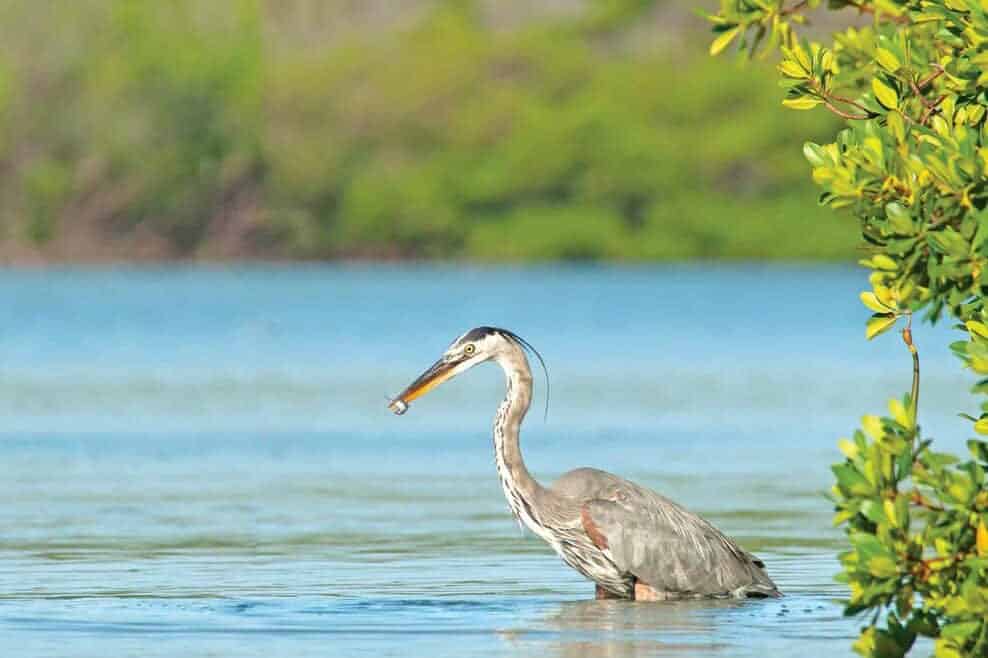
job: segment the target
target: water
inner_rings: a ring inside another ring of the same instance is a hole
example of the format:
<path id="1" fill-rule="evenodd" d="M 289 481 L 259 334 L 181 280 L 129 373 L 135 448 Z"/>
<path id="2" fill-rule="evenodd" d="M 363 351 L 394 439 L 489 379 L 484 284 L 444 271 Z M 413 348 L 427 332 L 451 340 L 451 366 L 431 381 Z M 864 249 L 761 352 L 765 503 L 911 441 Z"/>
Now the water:
<path id="1" fill-rule="evenodd" d="M 0 655 L 95 656 L 447 656 L 848 655 L 860 621 L 842 618 L 834 555 L 843 542 L 825 498 L 836 439 L 909 386 L 909 359 L 894 334 L 867 344 L 862 337 L 866 312 L 855 300 L 865 276 L 851 268 L 697 267 L 627 269 L 314 268 L 0 272 L 0 597 Z M 706 516 L 764 559 L 786 598 L 769 601 L 642 604 L 590 601 L 593 587 L 513 523 L 495 477 L 487 426 L 504 387 L 495 365 L 476 370 L 422 399 L 399 419 L 385 410 L 386 396 L 405 386 L 459 334 L 480 323 L 511 327 L 539 348 L 551 368 L 552 396 L 548 423 L 541 419 L 541 385 L 522 441 L 532 472 L 547 481 L 573 467 L 594 464 L 653 487 Z M 968 431 L 955 412 L 963 409 L 967 381 L 945 347 L 951 330 L 916 329 L 924 363 L 922 423 L 944 448 L 957 450 Z"/>

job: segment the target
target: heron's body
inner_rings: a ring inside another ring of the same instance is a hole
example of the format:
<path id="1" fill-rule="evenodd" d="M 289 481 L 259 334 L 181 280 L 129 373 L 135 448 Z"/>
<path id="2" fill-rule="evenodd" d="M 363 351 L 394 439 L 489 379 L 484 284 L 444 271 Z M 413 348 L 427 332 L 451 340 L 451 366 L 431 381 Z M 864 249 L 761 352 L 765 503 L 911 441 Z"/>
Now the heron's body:
<path id="1" fill-rule="evenodd" d="M 521 340 L 509 331 L 486 327 L 471 330 L 455 341 L 444 357 L 397 398 L 391 407 L 401 413 L 412 399 L 481 361 L 496 360 L 506 373 L 507 395 L 495 414 L 493 433 L 496 468 L 507 500 L 515 516 L 535 534 L 551 545 L 563 561 L 597 584 L 598 596 L 632 599 L 669 599 L 673 598 L 775 596 L 781 595 L 764 570 L 764 565 L 705 520 L 651 490 L 599 469 L 581 468 L 566 473 L 550 487 L 543 487 L 527 470 L 519 446 L 520 425 L 531 403 L 532 376 Z"/>

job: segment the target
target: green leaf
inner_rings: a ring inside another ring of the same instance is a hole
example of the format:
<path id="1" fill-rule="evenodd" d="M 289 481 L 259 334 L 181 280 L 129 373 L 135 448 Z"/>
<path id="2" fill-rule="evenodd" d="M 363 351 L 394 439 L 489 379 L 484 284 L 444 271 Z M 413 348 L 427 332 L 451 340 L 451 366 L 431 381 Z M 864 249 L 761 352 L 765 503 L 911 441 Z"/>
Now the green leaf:
<path id="1" fill-rule="evenodd" d="M 814 167 L 821 167 L 828 164 L 825 152 L 823 148 L 816 144 L 811 142 L 805 142 L 803 148 L 803 154 L 807 161 Z"/>
<path id="2" fill-rule="evenodd" d="M 966 505 L 974 493 L 975 485 L 970 476 L 962 471 L 956 470 L 951 472 L 951 480 L 949 486 L 947 486 L 946 493 L 960 503 Z"/>
<path id="3" fill-rule="evenodd" d="M 890 414 L 895 421 L 904 427 L 911 428 L 913 422 L 905 406 L 900 400 L 894 398 L 889 400 L 888 406 Z"/>
<path id="4" fill-rule="evenodd" d="M 884 524 L 888 522 L 884 509 L 884 505 L 875 500 L 866 500 L 861 506 L 861 513 L 869 520 L 876 524 Z"/>
<path id="5" fill-rule="evenodd" d="M 972 621 L 960 622 L 944 625 L 941 630 L 941 637 L 959 640 L 962 642 L 979 630 L 983 622 L 979 620 Z"/>
<path id="6" fill-rule="evenodd" d="M 789 78 L 799 80 L 808 79 L 810 76 L 809 72 L 803 69 L 798 63 L 793 60 L 784 60 L 779 64 L 777 68 L 781 74 Z"/>
<path id="7" fill-rule="evenodd" d="M 899 518 L 897 516 L 897 512 L 895 502 L 889 499 L 885 499 L 883 502 L 883 510 L 885 516 L 893 527 L 898 527 L 900 522 Z"/>
<path id="8" fill-rule="evenodd" d="M 860 293 L 859 297 L 864 306 L 875 313 L 883 314 L 887 314 L 891 312 L 891 309 L 880 301 L 874 292 L 866 291 Z"/>
<path id="9" fill-rule="evenodd" d="M 715 56 L 722 52 L 737 36 L 741 29 L 740 25 L 723 32 L 712 42 L 709 51 L 711 55 Z"/>
<path id="10" fill-rule="evenodd" d="M 953 256 L 962 257 L 968 254 L 970 246 L 963 236 L 955 230 L 949 226 L 940 231 L 930 232 L 927 236 L 927 240 L 942 253 Z"/>
<path id="11" fill-rule="evenodd" d="M 843 454 L 850 459 L 855 459 L 859 454 L 858 446 L 853 442 L 848 439 L 844 438 L 838 441 L 838 446 Z"/>
<path id="12" fill-rule="evenodd" d="M 893 314 L 876 314 L 866 322 L 866 329 L 865 333 L 866 339 L 870 340 L 891 328 L 896 323 L 897 317 Z"/>
<path id="13" fill-rule="evenodd" d="M 895 271 L 898 269 L 898 265 L 895 260 L 884 254 L 875 254 L 871 259 L 872 266 L 876 269 L 887 271 Z"/>
<path id="14" fill-rule="evenodd" d="M 877 630 L 874 625 L 862 630 L 858 639 L 853 643 L 852 648 L 859 654 L 863 656 L 874 656 L 876 647 L 876 634 Z"/>
<path id="15" fill-rule="evenodd" d="M 911 214 L 907 209 L 898 202 L 891 202 L 885 205 L 885 212 L 890 226 L 897 235 L 905 235 L 914 233 L 914 227 Z"/>
<path id="16" fill-rule="evenodd" d="M 892 561 L 894 566 L 894 555 L 887 546 L 883 544 L 881 540 L 873 534 L 865 532 L 851 532 L 849 535 L 849 540 L 852 545 L 857 551 L 866 567 L 867 563 L 876 558 L 886 558 Z"/>
<path id="17" fill-rule="evenodd" d="M 794 59 L 807 71 L 812 71 L 812 60 L 798 40 L 794 40 L 791 51 Z"/>
<path id="18" fill-rule="evenodd" d="M 869 573 L 874 576 L 880 578 L 888 578 L 897 575 L 897 567 L 896 563 L 892 558 L 885 556 L 877 556 L 868 560 L 867 564 Z"/>
<path id="19" fill-rule="evenodd" d="M 927 452 L 922 458 L 924 463 L 931 468 L 937 468 L 954 464 L 958 462 L 959 458 L 954 455 L 948 453 L 932 452 Z"/>
<path id="20" fill-rule="evenodd" d="M 965 658 L 965 656 L 959 652 L 956 648 L 947 644 L 943 640 L 936 642 L 934 654 L 935 658 Z"/>
<path id="21" fill-rule="evenodd" d="M 862 416 L 861 421 L 863 430 L 872 438 L 877 440 L 884 436 L 885 432 L 882 419 L 875 415 L 870 414 Z"/>
<path id="22" fill-rule="evenodd" d="M 894 110 L 898 108 L 898 96 L 896 91 L 878 78 L 873 78 L 871 83 L 873 94 L 880 104 L 887 109 Z"/>
<path id="23" fill-rule="evenodd" d="M 890 51 L 880 47 L 876 49 L 876 59 L 880 65 L 890 73 L 896 73 L 901 66 L 899 59 Z"/>
<path id="24" fill-rule="evenodd" d="M 965 326 L 972 336 L 976 335 L 984 338 L 988 338 L 988 326 L 981 322 L 973 320 L 965 321 Z"/>
<path id="25" fill-rule="evenodd" d="M 896 111 L 892 111 L 887 114 L 886 119 L 889 130 L 899 144 L 905 141 L 905 125 L 901 114 Z"/>
<path id="26" fill-rule="evenodd" d="M 783 105 L 791 109 L 802 110 L 808 110 L 814 108 L 823 102 L 821 99 L 809 96 L 800 96 L 802 97 L 788 98 L 782 101 Z"/>
<path id="27" fill-rule="evenodd" d="M 836 527 L 844 523 L 845 523 L 853 517 L 852 513 L 846 510 L 843 510 L 835 514 L 832 520 L 832 525 Z"/>
<path id="28" fill-rule="evenodd" d="M 973 457 L 978 460 L 984 463 L 988 463 L 988 442 L 975 439 L 971 439 L 967 441 L 967 446 Z"/>
<path id="29" fill-rule="evenodd" d="M 868 481 L 852 464 L 846 463 L 834 464 L 831 468 L 838 482 L 839 486 L 846 490 L 849 494 L 858 496 L 867 495 L 872 492 L 872 486 Z"/>
<path id="30" fill-rule="evenodd" d="M 978 433 L 984 435 L 988 435 L 988 418 L 983 418 L 974 423 L 974 430 Z"/>

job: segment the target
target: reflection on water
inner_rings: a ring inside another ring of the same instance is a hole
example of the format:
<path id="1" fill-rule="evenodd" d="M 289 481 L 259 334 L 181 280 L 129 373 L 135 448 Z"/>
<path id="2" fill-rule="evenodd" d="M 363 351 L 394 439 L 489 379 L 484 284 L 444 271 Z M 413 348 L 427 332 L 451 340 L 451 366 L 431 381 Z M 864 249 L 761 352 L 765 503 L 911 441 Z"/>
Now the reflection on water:
<path id="1" fill-rule="evenodd" d="M 528 270 L 348 269 L 3 273 L 0 285 L 0 413 L 0 654 L 103 656 L 241 655 L 454 656 L 847 655 L 858 622 L 842 618 L 834 555 L 842 541 L 825 498 L 835 439 L 908 386 L 909 366 L 895 340 L 865 344 L 856 294 L 861 277 L 849 270 L 705 268 Z M 592 600 L 593 587 L 512 522 L 495 477 L 487 429 L 504 384 L 493 366 L 450 384 L 398 419 L 384 409 L 385 395 L 406 384 L 461 331 L 478 324 L 508 325 L 536 345 L 551 365 L 553 397 L 549 423 L 532 417 L 523 427 L 523 447 L 533 473 L 547 481 L 574 467 L 592 465 L 625 475 L 699 511 L 764 559 L 786 598 L 771 601 L 634 603 Z M 954 409 L 966 386 L 943 347 L 946 333 L 917 330 L 926 373 L 924 424 L 937 436 L 964 436 L 959 419 L 935 409 Z"/>
<path id="2" fill-rule="evenodd" d="M 724 617 L 714 617 L 707 613 L 716 610 L 719 614 L 744 604 L 739 602 L 711 601 L 682 606 L 682 602 L 665 602 L 661 605 L 633 604 L 617 601 L 577 601 L 564 604 L 544 620 L 547 627 L 559 632 L 559 640 L 551 645 L 553 653 L 561 657 L 584 656 L 593 658 L 630 657 L 661 654 L 676 655 L 691 655 L 699 651 L 712 652 L 729 647 L 716 638 L 718 620 Z"/>
<path id="3" fill-rule="evenodd" d="M 824 641 L 832 645 L 832 654 L 843 655 L 841 641 L 851 637 L 850 629 L 833 603 L 811 597 L 797 596 L 781 601 L 713 601 L 667 602 L 652 605 L 610 601 L 577 601 L 564 604 L 545 619 L 546 628 L 558 632 L 557 639 L 547 643 L 552 655 L 594 657 L 630 657 L 654 655 L 771 655 L 792 650 L 799 640 L 812 637 L 818 642 Z"/>
<path id="4" fill-rule="evenodd" d="M 741 656 L 784 655 L 808 640 L 821 647 L 828 646 L 827 655 L 845 655 L 855 626 L 843 618 L 838 601 L 840 590 L 829 583 L 814 589 L 805 586 L 833 567 L 832 558 L 814 554 L 776 557 L 771 564 L 773 574 L 788 592 L 783 599 L 753 600 L 678 601 L 654 603 L 584 600 L 564 602 L 547 614 L 539 626 L 556 634 L 553 641 L 545 643 L 553 656 L 607 657 L 722 655 Z M 511 639 L 524 645 L 524 634 Z"/>

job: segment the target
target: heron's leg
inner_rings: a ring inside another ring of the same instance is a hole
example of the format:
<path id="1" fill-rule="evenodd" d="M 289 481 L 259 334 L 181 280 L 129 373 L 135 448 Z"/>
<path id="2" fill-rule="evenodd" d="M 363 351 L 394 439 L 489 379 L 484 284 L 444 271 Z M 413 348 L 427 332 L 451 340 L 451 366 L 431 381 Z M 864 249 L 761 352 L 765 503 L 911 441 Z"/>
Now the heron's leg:
<path id="1" fill-rule="evenodd" d="M 665 595 L 646 584 L 636 580 L 634 584 L 634 600 L 639 601 L 658 601 L 668 599 Z"/>
<path id="2" fill-rule="evenodd" d="M 597 584 L 595 598 L 598 600 L 617 599 L 624 598 L 618 595 L 612 593 L 605 589 L 601 585 Z"/>

